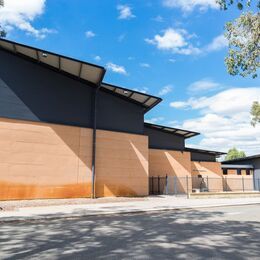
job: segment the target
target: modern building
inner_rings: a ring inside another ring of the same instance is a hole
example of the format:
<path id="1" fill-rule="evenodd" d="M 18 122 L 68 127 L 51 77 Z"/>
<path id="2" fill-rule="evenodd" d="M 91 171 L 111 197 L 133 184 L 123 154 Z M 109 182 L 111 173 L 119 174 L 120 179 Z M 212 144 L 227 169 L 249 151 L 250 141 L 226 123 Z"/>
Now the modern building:
<path id="1" fill-rule="evenodd" d="M 115 196 L 145 196 L 149 194 L 149 176 L 167 175 L 178 176 L 191 176 L 201 174 L 222 175 L 221 165 L 215 158 L 223 153 L 187 148 L 185 146 L 185 140 L 199 134 L 191 131 L 144 123 L 144 115 L 161 101 L 161 98 L 105 83 L 103 81 L 106 68 L 7 40 L 0 39 L 0 196 L 0 200 L 17 199 L 91 197 Z"/>
<path id="2" fill-rule="evenodd" d="M 235 159 L 233 160 L 223 161 L 222 164 L 223 175 L 228 175 L 232 176 L 237 175 L 248 176 L 253 175 L 254 177 L 255 190 L 260 190 L 260 154 L 257 155 L 255 155 L 242 158 Z"/>

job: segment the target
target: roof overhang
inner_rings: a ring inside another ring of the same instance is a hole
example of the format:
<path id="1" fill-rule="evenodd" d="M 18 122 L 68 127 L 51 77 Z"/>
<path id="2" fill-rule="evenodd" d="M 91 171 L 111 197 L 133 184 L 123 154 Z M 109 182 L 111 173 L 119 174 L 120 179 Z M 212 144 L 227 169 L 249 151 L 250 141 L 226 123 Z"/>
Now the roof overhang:
<path id="1" fill-rule="evenodd" d="M 102 81 L 105 73 L 105 68 L 97 65 L 85 62 L 54 53 L 44 50 L 36 48 L 4 39 L 0 39 L 0 48 L 10 52 L 21 56 L 26 57 L 40 64 L 43 64 L 54 69 L 65 73 L 77 78 L 91 83 L 95 85 L 99 85 Z"/>
<path id="2" fill-rule="evenodd" d="M 108 91 L 113 94 L 118 96 L 130 102 L 131 102 L 135 103 L 144 107 L 145 114 L 147 112 L 155 106 L 162 101 L 162 99 L 158 97 L 136 91 L 130 89 L 124 88 L 103 82 L 101 85 L 101 89 Z"/>
<path id="3" fill-rule="evenodd" d="M 254 169 L 254 166 L 252 165 L 246 165 L 230 164 L 222 164 L 221 167 L 223 169 Z"/>
<path id="4" fill-rule="evenodd" d="M 226 163 L 224 164 L 228 163 L 227 164 L 235 162 L 234 163 L 241 161 L 241 162 L 246 160 L 259 159 L 260 159 L 260 154 L 256 154 L 258 155 L 254 155 L 241 158 L 238 158 L 230 160 L 223 161 L 222 163 Z"/>
<path id="5" fill-rule="evenodd" d="M 185 138 L 185 139 L 188 138 L 196 136 L 200 134 L 200 133 L 187 130 L 186 130 L 175 128 L 155 124 L 147 123 L 145 121 L 144 126 L 152 129 L 161 131 L 167 133 L 181 136 Z"/>
<path id="6" fill-rule="evenodd" d="M 207 150 L 192 148 L 185 148 L 186 151 L 201 153 L 212 155 L 216 156 L 217 157 L 221 156 L 222 155 L 226 154 L 226 153 L 215 151 Z"/>

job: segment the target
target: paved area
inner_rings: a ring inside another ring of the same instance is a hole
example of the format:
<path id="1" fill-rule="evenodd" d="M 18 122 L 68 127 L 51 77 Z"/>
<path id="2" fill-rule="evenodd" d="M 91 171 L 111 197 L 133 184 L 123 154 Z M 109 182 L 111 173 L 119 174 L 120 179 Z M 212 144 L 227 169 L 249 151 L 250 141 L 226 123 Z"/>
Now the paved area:
<path id="1" fill-rule="evenodd" d="M 48 220 L 12 223 L 5 223 L 1 225 L 0 234 L 0 259 L 128 259 L 233 259 L 237 260 L 244 259 L 259 259 L 260 253 L 260 205 L 246 205 L 248 206 L 220 207 L 207 209 L 179 210 L 173 210 L 162 212 L 110 215 L 81 217 L 73 219 Z"/>
<path id="2" fill-rule="evenodd" d="M 130 199 L 123 201 L 111 203 L 112 202 L 77 204 L 70 204 L 35 207 L 25 207 L 17 208 L 16 211 L 0 211 L 0 222 L 7 221 L 42 219 L 65 218 L 69 218 L 81 216 L 86 216 L 107 214 L 130 213 L 137 212 L 158 211 L 174 209 L 195 208 L 217 206 L 229 206 L 245 204 L 253 204 L 260 203 L 260 197 L 256 198 L 240 198 L 218 199 L 187 199 L 186 197 L 164 196 L 154 196 L 139 200 L 134 199 Z"/>

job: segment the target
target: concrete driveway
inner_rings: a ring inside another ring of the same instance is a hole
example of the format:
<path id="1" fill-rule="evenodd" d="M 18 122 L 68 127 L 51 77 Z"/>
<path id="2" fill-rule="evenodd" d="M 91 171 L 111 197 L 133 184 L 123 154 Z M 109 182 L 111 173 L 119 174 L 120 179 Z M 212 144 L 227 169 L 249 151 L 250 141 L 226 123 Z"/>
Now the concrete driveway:
<path id="1" fill-rule="evenodd" d="M 72 219 L 66 219 L 9 223 L 2 223 L 0 231 L 0 259 L 190 259 L 258 259 L 260 255 L 260 205 L 249 205 L 247 206 L 221 207 L 208 209 L 180 210 L 174 210 L 160 213 L 156 212 L 134 214 L 91 216 Z"/>

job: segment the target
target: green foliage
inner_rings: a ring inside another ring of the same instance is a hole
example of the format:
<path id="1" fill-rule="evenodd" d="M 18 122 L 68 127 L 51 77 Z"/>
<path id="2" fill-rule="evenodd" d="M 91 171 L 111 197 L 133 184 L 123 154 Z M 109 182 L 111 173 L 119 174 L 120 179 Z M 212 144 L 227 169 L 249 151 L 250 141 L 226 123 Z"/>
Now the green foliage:
<path id="1" fill-rule="evenodd" d="M 221 9 L 226 10 L 228 9 L 228 7 L 234 4 L 236 4 L 238 9 L 241 10 L 242 10 L 246 7 L 251 7 L 252 5 L 252 0 L 248 0 L 242 1 L 244 0 L 235 0 L 237 1 L 231 0 L 216 0 L 216 2 L 220 5 Z M 259 8 L 260 8 L 260 0 L 257 0 L 256 3 L 256 7 Z"/>
<path id="2" fill-rule="evenodd" d="M 256 124 L 259 123 L 260 123 L 260 103 L 256 101 L 254 102 L 253 103 L 253 104 L 251 108 L 251 112 L 250 112 L 252 116 L 251 124 L 255 127 Z"/>
<path id="3" fill-rule="evenodd" d="M 2 28 L 0 24 L 0 38 L 2 38 L 6 37 L 6 33 Z M 4 6 L 4 0 L 0 0 L 0 8 Z"/>
<path id="4" fill-rule="evenodd" d="M 225 155 L 225 160 L 231 160 L 235 159 L 242 158 L 246 157 L 246 155 L 244 151 L 240 151 L 238 150 L 234 147 L 230 149 L 229 150 L 226 156 Z"/>
<path id="5" fill-rule="evenodd" d="M 252 75 L 253 79 L 257 77 L 257 71 L 260 66 L 260 15 L 259 11 L 260 7 L 260 0 L 254 0 L 256 1 L 248 0 L 216 0 L 217 2 L 223 10 L 227 10 L 229 6 L 230 6 L 236 3 L 239 10 L 243 10 L 247 7 L 247 11 L 242 13 L 238 18 L 231 22 L 228 22 L 225 27 L 226 31 L 225 35 L 229 42 L 229 50 L 228 55 L 225 59 L 226 66 L 229 74 L 234 75 L 239 75 L 243 77 L 247 76 Z M 248 10 L 250 8 L 253 10 L 258 10 L 254 14 L 252 11 Z M 251 3 L 255 1 L 255 4 Z"/>
<path id="6" fill-rule="evenodd" d="M 260 13 L 254 14 L 249 12 L 242 15 L 233 22 L 228 22 L 226 25 L 226 31 L 225 35 L 229 42 L 229 50 L 228 55 L 225 60 L 229 74 L 234 75 L 240 75 L 244 77 L 250 75 L 254 78 L 257 77 L 257 70 L 260 66 Z"/>

